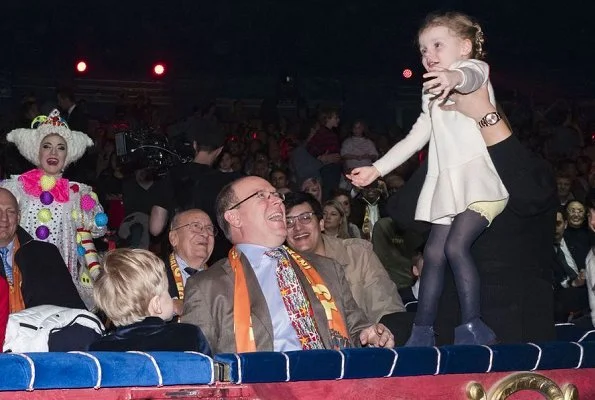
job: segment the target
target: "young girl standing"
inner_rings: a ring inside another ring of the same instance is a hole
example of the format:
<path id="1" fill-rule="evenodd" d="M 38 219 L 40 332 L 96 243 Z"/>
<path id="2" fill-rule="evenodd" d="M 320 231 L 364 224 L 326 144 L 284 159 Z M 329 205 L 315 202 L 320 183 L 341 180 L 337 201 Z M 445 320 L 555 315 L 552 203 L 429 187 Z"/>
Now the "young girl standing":
<path id="1" fill-rule="evenodd" d="M 445 269 L 448 263 L 453 270 L 461 307 L 462 324 L 455 329 L 455 344 L 488 344 L 496 341 L 496 335 L 480 318 L 480 285 L 478 273 L 470 251 L 471 245 L 507 204 L 508 194 L 495 169 L 478 128 L 495 124 L 501 119 L 498 113 L 489 113 L 479 123 L 457 112 L 443 110 L 442 106 L 449 103 L 448 96 L 453 92 L 470 93 L 487 84 L 491 102 L 495 104 L 492 86 L 489 81 L 489 67 L 483 60 L 483 33 L 480 26 L 468 16 L 460 13 L 450 12 L 442 14 L 431 14 L 425 20 L 419 32 L 419 46 L 425 70 L 422 99 L 422 112 L 408 135 L 371 166 L 354 169 L 348 177 L 358 186 L 365 186 L 399 166 L 429 142 L 428 171 L 417 205 L 416 219 L 431 222 L 432 227 L 424 253 L 424 267 L 420 283 L 419 303 L 412 334 L 406 346 L 434 346 L 433 325 L 436 317 L 438 303 L 442 292 Z"/>

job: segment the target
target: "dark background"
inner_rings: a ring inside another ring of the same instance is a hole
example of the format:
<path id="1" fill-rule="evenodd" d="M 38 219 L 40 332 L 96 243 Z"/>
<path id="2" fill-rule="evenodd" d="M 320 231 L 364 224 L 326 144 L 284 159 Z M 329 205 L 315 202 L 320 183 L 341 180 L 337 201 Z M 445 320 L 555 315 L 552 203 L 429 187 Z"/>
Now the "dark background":
<path id="1" fill-rule="evenodd" d="M 533 82 L 577 95 L 589 95 L 593 89 L 592 73 L 595 60 L 595 22 L 592 17 L 595 6 L 589 1 L 542 2 L 538 1 L 400 1 L 396 0 L 342 1 L 225 0 L 213 1 L 81 1 L 24 1 L 3 3 L 0 28 L 3 39 L 1 46 L 4 69 L 15 75 L 33 75 L 60 78 L 73 73 L 75 60 L 82 57 L 89 61 L 89 76 L 101 78 L 148 78 L 153 61 L 163 60 L 168 67 L 168 77 L 194 78 L 202 74 L 305 76 L 333 77 L 343 75 L 372 76 L 399 75 L 406 66 L 418 73 L 421 69 L 415 41 L 419 23 L 428 12 L 435 10 L 460 10 L 479 18 L 486 35 L 486 46 L 495 81 L 504 80 L 512 86 L 529 86 Z"/>

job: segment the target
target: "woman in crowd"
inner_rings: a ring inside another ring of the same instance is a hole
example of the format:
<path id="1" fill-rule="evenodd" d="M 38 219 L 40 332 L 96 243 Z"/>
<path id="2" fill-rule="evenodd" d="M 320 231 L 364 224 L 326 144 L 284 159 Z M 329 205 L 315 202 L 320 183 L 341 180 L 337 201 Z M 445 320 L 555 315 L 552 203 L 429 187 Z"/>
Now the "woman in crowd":
<path id="1" fill-rule="evenodd" d="M 17 129 L 8 133 L 7 140 L 14 143 L 25 158 L 34 164 L 37 168 L 3 181 L 0 185 L 11 191 L 18 200 L 21 213 L 20 225 L 36 239 L 52 243 L 57 246 L 87 307 L 92 307 L 92 281 L 98 274 L 99 265 L 96 251 L 92 239 L 104 235 L 106 231 L 107 217 L 100 204 L 96 195 L 89 186 L 62 178 L 63 171 L 71 163 L 81 158 L 87 148 L 94 143 L 85 133 L 70 130 L 67 124 L 60 116 L 59 111 L 55 110 L 48 116 L 37 117 L 32 124 L 32 129 Z"/>
<path id="2" fill-rule="evenodd" d="M 337 189 L 332 192 L 332 199 L 340 203 L 344 210 L 346 217 L 348 221 L 348 231 L 349 237 L 356 238 L 361 238 L 362 236 L 361 231 L 358 226 L 358 224 L 353 223 L 352 212 L 353 205 L 351 197 L 349 191 L 342 189 Z M 363 218 L 364 210 L 361 210 L 360 214 L 362 215 L 361 221 L 363 224 Z"/>
<path id="3" fill-rule="evenodd" d="M 334 200 L 330 200 L 325 203 L 323 209 L 323 215 L 324 233 L 329 236 L 333 237 L 337 237 L 341 239 L 346 239 L 350 237 L 347 229 L 348 225 L 346 215 L 341 204 Z"/>
<path id="4" fill-rule="evenodd" d="M 341 148 L 341 156 L 344 162 L 344 169 L 349 172 L 353 168 L 372 165 L 372 164 L 378 157 L 378 152 L 374 143 L 372 140 L 365 136 L 367 132 L 367 128 L 363 120 L 357 120 L 353 125 L 350 137 L 346 138 L 343 142 Z"/>

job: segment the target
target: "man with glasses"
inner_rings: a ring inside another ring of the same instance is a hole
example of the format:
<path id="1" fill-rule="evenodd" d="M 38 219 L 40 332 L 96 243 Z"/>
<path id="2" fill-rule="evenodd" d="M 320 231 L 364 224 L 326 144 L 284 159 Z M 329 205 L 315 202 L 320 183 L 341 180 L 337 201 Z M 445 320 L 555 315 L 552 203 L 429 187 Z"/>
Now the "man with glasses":
<path id="1" fill-rule="evenodd" d="M 170 225 L 169 240 L 173 250 L 165 261 L 169 285 L 169 294 L 175 299 L 174 306 L 176 314 L 181 316 L 184 296 L 184 288 L 188 279 L 198 272 L 207 269 L 206 263 L 213 251 L 215 239 L 218 231 L 207 214 L 203 211 L 198 209 L 192 209 L 175 214 Z"/>
<path id="2" fill-rule="evenodd" d="M 283 351 L 323 348 L 332 349 L 365 345 L 394 347 L 394 337 L 383 324 L 371 324 L 354 301 L 342 267 L 332 260 L 314 255 L 303 255 L 283 246 L 287 233 L 283 193 L 276 192 L 273 186 L 262 178 L 251 176 L 234 181 L 223 188 L 217 199 L 216 205 L 218 225 L 234 245 L 228 256 L 200 274 L 198 278 L 189 280 L 185 290 L 183 322 L 195 324 L 203 330 L 215 354 L 222 352 Z"/>
<path id="3" fill-rule="evenodd" d="M 343 239 L 327 236 L 322 233 L 322 209 L 320 203 L 310 194 L 303 192 L 296 192 L 286 194 L 285 205 L 286 209 L 287 243 L 294 250 L 306 253 L 314 253 L 320 256 L 331 258 L 341 265 L 352 292 L 354 299 L 370 321 L 381 322 L 388 326 L 395 335 L 395 341 L 404 343 L 408 336 L 412 321 L 411 315 L 406 315 L 404 306 L 395 284 L 391 279 L 373 250 L 370 242 L 358 238 Z M 395 313 L 400 314 L 393 317 Z"/>

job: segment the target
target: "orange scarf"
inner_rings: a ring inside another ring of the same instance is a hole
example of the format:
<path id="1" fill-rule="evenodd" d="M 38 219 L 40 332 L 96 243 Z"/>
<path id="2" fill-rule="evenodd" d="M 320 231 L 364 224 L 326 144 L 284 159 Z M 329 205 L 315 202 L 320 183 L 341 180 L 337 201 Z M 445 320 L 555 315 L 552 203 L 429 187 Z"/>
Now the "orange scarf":
<path id="1" fill-rule="evenodd" d="M 174 252 L 170 254 L 169 260 L 170 268 L 171 268 L 178 293 L 178 299 L 183 300 L 184 298 L 184 287 L 180 269 L 177 263 Z"/>
<path id="2" fill-rule="evenodd" d="M 256 348 L 250 310 L 250 300 L 244 272 L 240 259 L 240 255 L 235 246 L 230 251 L 228 257 L 230 264 L 235 276 L 234 289 L 234 329 L 236 340 L 236 349 L 237 353 L 246 352 L 255 352 Z M 284 250 L 288 253 L 300 268 L 306 277 L 318 299 L 325 309 L 332 342 L 335 349 L 349 346 L 349 337 L 345 323 L 332 296 L 318 272 L 302 257 L 284 245 Z"/>

